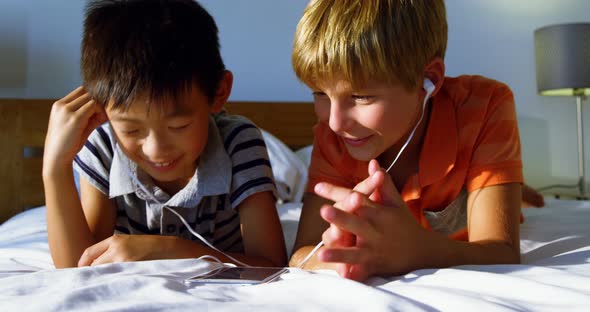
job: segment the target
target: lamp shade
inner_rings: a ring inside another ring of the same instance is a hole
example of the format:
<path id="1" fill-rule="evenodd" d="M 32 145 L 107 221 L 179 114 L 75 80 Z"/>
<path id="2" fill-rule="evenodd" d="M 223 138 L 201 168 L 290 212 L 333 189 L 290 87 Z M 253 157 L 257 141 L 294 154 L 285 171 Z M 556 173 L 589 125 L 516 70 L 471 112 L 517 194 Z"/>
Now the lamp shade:
<path id="1" fill-rule="evenodd" d="M 538 29 L 534 32 L 536 65 L 536 74 L 538 91 L 541 95 L 558 96 L 590 95 L 590 23 L 572 23 L 546 26 Z"/>

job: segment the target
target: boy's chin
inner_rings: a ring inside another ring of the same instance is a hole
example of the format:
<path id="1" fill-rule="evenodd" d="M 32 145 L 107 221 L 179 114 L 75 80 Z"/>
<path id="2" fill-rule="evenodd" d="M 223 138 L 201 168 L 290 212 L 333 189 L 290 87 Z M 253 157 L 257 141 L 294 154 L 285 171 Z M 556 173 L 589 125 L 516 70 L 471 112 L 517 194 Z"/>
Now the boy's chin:
<path id="1" fill-rule="evenodd" d="M 376 153 L 371 149 L 369 150 L 365 148 L 357 148 L 346 146 L 348 152 L 351 157 L 356 160 L 361 161 L 369 162 L 371 160 L 376 158 L 377 157 L 377 153 Z"/>

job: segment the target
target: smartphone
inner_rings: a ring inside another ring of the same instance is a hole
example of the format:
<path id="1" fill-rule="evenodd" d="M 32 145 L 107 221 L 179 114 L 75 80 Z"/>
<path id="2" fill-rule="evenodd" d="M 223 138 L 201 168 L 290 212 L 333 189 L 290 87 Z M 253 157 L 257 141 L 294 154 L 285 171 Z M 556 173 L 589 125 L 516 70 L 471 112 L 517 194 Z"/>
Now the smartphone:
<path id="1" fill-rule="evenodd" d="M 185 285 L 206 284 L 233 284 L 248 285 L 266 283 L 274 280 L 284 273 L 288 272 L 288 268 L 272 267 L 222 267 L 184 280 Z"/>

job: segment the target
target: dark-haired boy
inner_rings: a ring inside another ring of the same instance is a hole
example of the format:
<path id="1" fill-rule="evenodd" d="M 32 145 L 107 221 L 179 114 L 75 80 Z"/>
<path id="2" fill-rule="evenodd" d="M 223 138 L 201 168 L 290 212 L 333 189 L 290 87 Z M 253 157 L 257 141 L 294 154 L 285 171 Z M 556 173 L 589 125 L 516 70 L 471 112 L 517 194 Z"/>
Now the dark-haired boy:
<path id="1" fill-rule="evenodd" d="M 228 262 L 226 255 L 198 242 L 171 209 L 184 218 L 192 228 L 218 249 L 243 262 L 253 265 L 283 266 L 287 259 L 280 225 L 274 204 L 274 183 L 266 149 L 259 130 L 245 118 L 221 114 L 232 87 L 232 74 L 226 70 L 220 55 L 216 25 L 211 16 L 197 3 L 191 0 L 92 1 L 87 8 L 82 46 L 81 66 L 84 84 L 53 105 L 45 146 L 43 169 L 50 251 L 56 267 L 83 266 L 114 262 L 171 258 L 185 258 L 211 255 Z M 73 162 L 81 177 L 81 193 L 78 197 L 71 168 Z"/>

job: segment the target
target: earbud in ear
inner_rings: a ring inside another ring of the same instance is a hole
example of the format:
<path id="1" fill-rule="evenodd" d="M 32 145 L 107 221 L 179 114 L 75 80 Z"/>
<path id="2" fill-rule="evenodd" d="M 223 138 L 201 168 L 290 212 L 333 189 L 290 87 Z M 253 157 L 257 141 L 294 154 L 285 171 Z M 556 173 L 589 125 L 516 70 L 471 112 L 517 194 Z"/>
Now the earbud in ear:
<path id="1" fill-rule="evenodd" d="M 425 90 L 427 94 L 426 93 L 426 98 L 429 98 L 432 93 L 434 92 L 435 88 L 435 86 L 430 79 L 426 78 L 424 80 L 424 90 Z"/>

